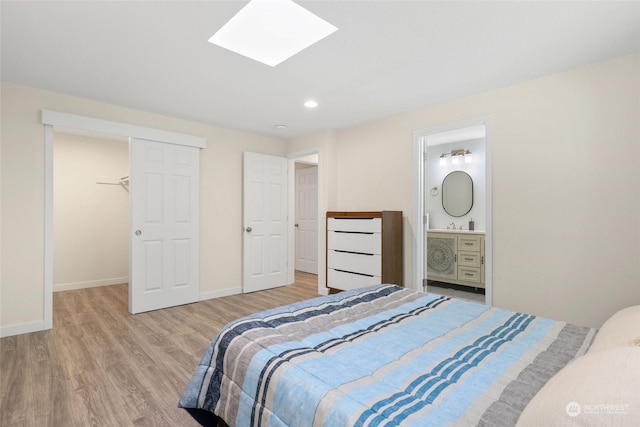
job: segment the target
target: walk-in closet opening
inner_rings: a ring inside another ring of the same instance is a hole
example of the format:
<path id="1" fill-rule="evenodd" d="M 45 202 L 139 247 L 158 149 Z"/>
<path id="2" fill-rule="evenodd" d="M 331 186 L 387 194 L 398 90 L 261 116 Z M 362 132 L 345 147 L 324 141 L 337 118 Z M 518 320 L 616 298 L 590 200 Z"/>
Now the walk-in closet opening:
<path id="1" fill-rule="evenodd" d="M 127 304 L 129 268 L 129 223 L 130 219 L 129 194 L 129 139 L 81 132 L 54 132 L 53 152 L 53 292 L 60 292 L 116 285 L 113 289 L 105 289 L 88 292 L 76 292 L 73 299 L 63 298 L 54 298 L 54 304 L 72 304 L 64 310 L 71 315 L 78 312 L 84 297 L 89 298 L 98 294 L 106 299 L 118 298 L 124 300 L 117 306 L 126 311 Z"/>

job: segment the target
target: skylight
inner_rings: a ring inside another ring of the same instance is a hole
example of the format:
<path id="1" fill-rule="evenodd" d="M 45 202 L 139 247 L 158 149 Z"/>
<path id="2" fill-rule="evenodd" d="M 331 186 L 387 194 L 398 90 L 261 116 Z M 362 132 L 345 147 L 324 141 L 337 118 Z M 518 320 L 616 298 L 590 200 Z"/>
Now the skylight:
<path id="1" fill-rule="evenodd" d="M 273 67 L 336 31 L 337 28 L 290 0 L 252 0 L 207 41 L 226 49 Z"/>

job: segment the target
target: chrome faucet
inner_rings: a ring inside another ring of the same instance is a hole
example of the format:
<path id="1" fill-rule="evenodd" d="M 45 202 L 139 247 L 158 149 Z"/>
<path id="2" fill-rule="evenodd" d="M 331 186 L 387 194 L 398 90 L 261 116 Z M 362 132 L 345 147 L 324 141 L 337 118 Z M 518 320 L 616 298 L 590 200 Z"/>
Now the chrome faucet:
<path id="1" fill-rule="evenodd" d="M 452 230 L 456 230 L 456 227 L 454 222 L 453 221 L 450 225 Z"/>

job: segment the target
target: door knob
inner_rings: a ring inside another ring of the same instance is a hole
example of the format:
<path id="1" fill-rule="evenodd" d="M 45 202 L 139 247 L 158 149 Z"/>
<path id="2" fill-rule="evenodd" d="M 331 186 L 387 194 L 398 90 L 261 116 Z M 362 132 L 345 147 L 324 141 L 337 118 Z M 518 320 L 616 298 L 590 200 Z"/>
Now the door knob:
<path id="1" fill-rule="evenodd" d="M 252 230 L 252 228 L 250 227 L 246 227 L 246 232 L 250 233 Z"/>
<path id="2" fill-rule="evenodd" d="M 140 236 L 142 234 L 141 230 L 136 230 L 135 233 L 136 236 Z"/>
<path id="3" fill-rule="evenodd" d="M 297 224 L 293 225 L 297 228 L 299 227 L 299 224 Z"/>

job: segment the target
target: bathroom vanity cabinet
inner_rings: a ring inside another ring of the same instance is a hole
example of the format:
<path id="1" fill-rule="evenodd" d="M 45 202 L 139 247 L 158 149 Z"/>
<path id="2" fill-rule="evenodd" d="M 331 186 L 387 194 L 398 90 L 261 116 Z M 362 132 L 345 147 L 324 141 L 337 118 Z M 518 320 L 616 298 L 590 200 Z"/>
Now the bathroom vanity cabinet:
<path id="1" fill-rule="evenodd" d="M 484 248 L 485 238 L 484 232 L 475 232 L 460 230 L 438 230 L 427 232 L 427 279 L 443 282 L 479 288 L 485 288 L 485 255 Z"/>

